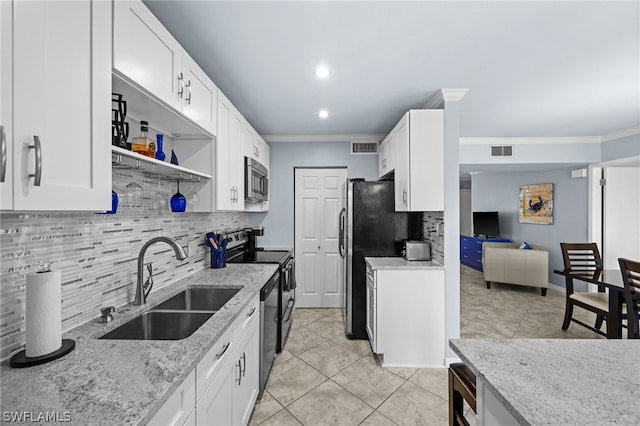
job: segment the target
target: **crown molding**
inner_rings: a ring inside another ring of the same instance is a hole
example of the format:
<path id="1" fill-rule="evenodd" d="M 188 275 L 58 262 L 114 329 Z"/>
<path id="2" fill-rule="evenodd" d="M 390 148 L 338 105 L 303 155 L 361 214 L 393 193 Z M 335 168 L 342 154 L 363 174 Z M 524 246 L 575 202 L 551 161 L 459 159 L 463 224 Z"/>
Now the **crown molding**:
<path id="1" fill-rule="evenodd" d="M 596 137 L 520 137 L 498 138 L 459 138 L 459 144 L 464 145 L 484 144 L 491 145 L 514 145 L 547 144 L 581 144 L 600 143 L 602 138 L 598 136 Z"/>
<path id="2" fill-rule="evenodd" d="M 640 133 L 640 126 L 636 126 L 631 128 L 625 129 L 610 133 L 601 137 L 601 142 L 606 142 L 615 140 L 635 135 Z"/>
<path id="3" fill-rule="evenodd" d="M 428 101 L 424 108 L 427 109 L 437 109 L 443 106 L 444 102 L 450 102 L 459 101 L 465 96 L 469 89 L 463 88 L 442 88 Z"/>
<path id="4" fill-rule="evenodd" d="M 260 135 L 267 143 L 287 142 L 378 142 L 382 140 L 386 137 L 386 134 L 327 134 L 325 135 Z"/>

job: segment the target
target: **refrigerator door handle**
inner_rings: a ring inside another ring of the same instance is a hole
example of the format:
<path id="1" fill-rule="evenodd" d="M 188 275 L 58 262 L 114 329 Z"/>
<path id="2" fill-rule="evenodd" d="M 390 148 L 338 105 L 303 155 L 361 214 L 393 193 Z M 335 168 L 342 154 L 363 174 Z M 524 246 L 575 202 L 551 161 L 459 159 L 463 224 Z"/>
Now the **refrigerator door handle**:
<path id="1" fill-rule="evenodd" d="M 345 228 L 346 210 L 347 209 L 343 208 L 340 213 L 339 216 L 339 253 L 342 258 L 345 258 L 345 248 L 344 246 L 345 238 L 344 239 Z"/>

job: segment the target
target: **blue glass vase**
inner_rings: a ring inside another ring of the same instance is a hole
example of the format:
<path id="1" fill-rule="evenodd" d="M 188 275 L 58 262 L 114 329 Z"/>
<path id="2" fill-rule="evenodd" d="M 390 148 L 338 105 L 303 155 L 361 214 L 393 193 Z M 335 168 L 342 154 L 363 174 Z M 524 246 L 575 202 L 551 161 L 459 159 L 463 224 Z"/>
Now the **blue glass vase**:
<path id="1" fill-rule="evenodd" d="M 176 194 L 174 194 L 171 198 L 170 203 L 172 212 L 185 212 L 187 203 L 186 197 L 185 197 L 180 193 L 179 188 L 179 180 L 178 182 L 178 188 Z"/>
<path id="2" fill-rule="evenodd" d="M 165 153 L 162 151 L 163 147 L 163 135 L 161 134 L 157 134 L 156 137 L 156 151 L 155 158 L 161 161 L 164 161 L 165 157 Z"/>

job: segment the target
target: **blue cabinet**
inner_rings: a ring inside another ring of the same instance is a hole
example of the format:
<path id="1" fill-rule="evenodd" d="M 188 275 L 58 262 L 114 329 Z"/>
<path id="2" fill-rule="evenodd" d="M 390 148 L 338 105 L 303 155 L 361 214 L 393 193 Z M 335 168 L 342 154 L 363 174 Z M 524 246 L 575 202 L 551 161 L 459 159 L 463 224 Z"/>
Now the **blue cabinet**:
<path id="1" fill-rule="evenodd" d="M 496 238 L 480 238 L 460 235 L 460 262 L 465 265 L 475 269 L 479 271 L 483 271 L 482 262 L 482 244 L 485 242 L 510 242 L 510 239 Z"/>

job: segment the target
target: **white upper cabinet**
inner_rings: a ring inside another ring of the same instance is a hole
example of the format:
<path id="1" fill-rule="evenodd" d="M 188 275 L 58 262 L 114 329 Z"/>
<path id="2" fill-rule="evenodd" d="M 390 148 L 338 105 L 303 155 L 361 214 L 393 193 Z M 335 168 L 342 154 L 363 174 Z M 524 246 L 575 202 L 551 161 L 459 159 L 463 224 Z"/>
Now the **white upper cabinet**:
<path id="1" fill-rule="evenodd" d="M 37 1 L 33 2 L 17 1 L 10 4 L 2 2 L 2 125 L 5 129 L 7 147 L 13 150 L 13 210 L 48 210 L 103 211 L 111 208 L 111 122 L 111 3 L 102 1 L 64 2 Z M 5 75 L 6 56 L 13 50 L 12 75 Z M 5 26 L 9 21 L 5 14 L 10 7 L 13 28 L 11 40 L 5 38 L 9 32 Z M 5 98 L 6 78 L 12 80 L 13 94 Z M 10 109 L 13 121 L 3 122 Z M 3 209 L 5 203 L 3 186 Z"/>
<path id="2" fill-rule="evenodd" d="M 13 208 L 13 160 L 12 111 L 12 3 L 7 1 L 2 1 L 0 4 L 0 52 L 2 52 L 0 59 L 0 141 L 1 145 L 0 158 L 0 210 L 9 210 Z"/>
<path id="3" fill-rule="evenodd" d="M 396 152 L 394 140 L 392 131 L 380 144 L 378 150 L 379 179 L 395 170 L 395 158 Z"/>
<path id="4" fill-rule="evenodd" d="M 244 147 L 243 143 L 244 121 L 242 116 L 222 92 L 218 92 L 218 134 L 216 142 L 215 159 L 217 180 L 215 184 L 216 209 L 226 211 L 236 211 L 244 209 Z"/>
<path id="5" fill-rule="evenodd" d="M 141 1 L 114 1 L 114 25 L 113 68 L 120 72 L 176 110 L 181 110 L 182 104 L 179 91 L 184 91 L 184 84 L 179 78 L 182 71 L 182 58 L 183 50 L 181 46 Z"/>
<path id="6" fill-rule="evenodd" d="M 190 56 L 185 53 L 183 56 L 183 71 L 185 83 L 183 107 L 183 114 L 199 125 L 215 136 L 217 132 L 217 100 L 218 90 L 215 85 Z"/>
<path id="7" fill-rule="evenodd" d="M 394 175 L 395 203 L 395 211 L 444 211 L 444 110 L 427 110 L 409 110 L 394 128 L 392 132 L 395 149 L 395 171 Z"/>
<path id="8" fill-rule="evenodd" d="M 245 127 L 243 136 L 244 156 L 251 158 L 257 161 L 268 169 L 268 162 L 266 152 L 268 148 L 265 141 L 257 133 L 245 119 L 244 123 Z"/>
<path id="9" fill-rule="evenodd" d="M 214 136 L 217 130 L 217 89 L 215 85 L 181 46 L 151 12 L 141 1 L 114 1 L 114 35 L 113 66 L 115 70 L 164 103 L 185 116 Z"/>

